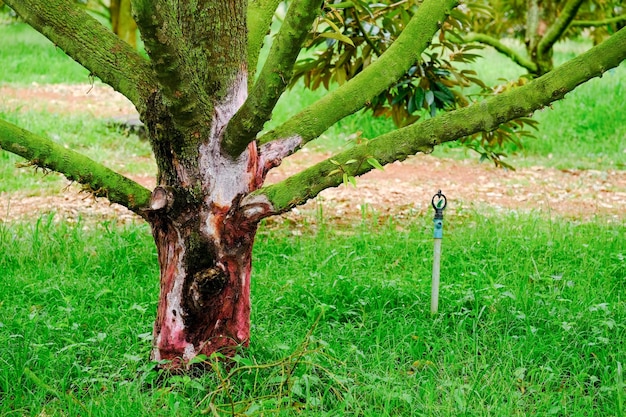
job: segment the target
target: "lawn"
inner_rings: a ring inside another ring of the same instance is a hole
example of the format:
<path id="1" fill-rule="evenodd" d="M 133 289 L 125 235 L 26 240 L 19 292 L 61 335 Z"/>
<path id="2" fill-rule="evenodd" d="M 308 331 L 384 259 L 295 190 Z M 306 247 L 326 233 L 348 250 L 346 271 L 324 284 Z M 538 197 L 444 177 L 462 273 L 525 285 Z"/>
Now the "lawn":
<path id="1" fill-rule="evenodd" d="M 227 416 L 623 416 L 626 411 L 626 388 L 623 369 L 626 363 L 626 232 L 624 222 L 574 221 L 545 215 L 495 212 L 481 213 L 465 208 L 446 218 L 439 314 L 429 314 L 432 255 L 432 218 L 399 219 L 368 216 L 336 224 L 321 217 L 307 218 L 297 228 L 285 218 L 262 224 L 255 243 L 252 285 L 252 341 L 228 366 L 213 358 L 199 358 L 211 372 L 201 375 L 170 375 L 155 371 L 149 357 L 158 290 L 158 271 L 154 245 L 147 225 L 66 221 L 51 214 L 31 222 L 0 223 L 0 416 Z M 626 161 L 625 122 L 623 108 L 625 65 L 568 95 L 567 99 L 539 113 L 541 128 L 514 160 L 514 164 L 538 164 L 563 168 L 623 169 Z M 87 153 L 128 174 L 152 172 L 149 146 L 106 125 L 104 121 L 78 115 L 61 119 L 45 113 L 5 110 L 0 116 Z M 57 49 L 22 25 L 0 25 L 0 60 L 0 84 L 15 86 L 37 83 L 86 83 L 89 76 Z M 358 129 L 369 138 L 393 128 L 389 122 L 357 113 L 326 133 L 318 149 L 337 149 Z M 0 152 L 0 192 L 35 192 L 42 187 L 41 175 L 13 167 L 18 158 Z M 278 104 L 278 122 L 323 93 L 294 89 Z M 462 149 L 447 147 L 436 154 L 456 158 L 467 157 Z M 557 53 L 563 56 L 579 44 L 565 44 Z M 489 50 L 488 60 L 498 59 Z"/>
<path id="2" fill-rule="evenodd" d="M 155 253 L 147 227 L 56 223 L 51 216 L 33 223 L 4 225 L 0 227 L 0 267 L 3 272 L 0 311 L 0 415 L 188 415 L 215 408 L 219 414 L 275 415 L 450 416 L 556 415 L 565 416 L 622 416 L 625 396 L 621 364 L 626 363 L 626 302 L 626 252 L 622 225 L 580 224 L 525 215 L 486 218 L 470 212 L 450 220 L 444 242 L 440 312 L 432 317 L 429 312 L 431 241 L 428 218 L 402 225 L 391 220 L 375 223 L 369 220 L 346 227 L 322 223 L 298 237 L 285 228 L 261 227 L 254 252 L 252 338 L 250 349 L 241 352 L 234 367 L 226 368 L 209 359 L 208 365 L 218 371 L 196 378 L 180 376 L 165 378 L 154 371 L 148 358 L 158 285 Z"/>

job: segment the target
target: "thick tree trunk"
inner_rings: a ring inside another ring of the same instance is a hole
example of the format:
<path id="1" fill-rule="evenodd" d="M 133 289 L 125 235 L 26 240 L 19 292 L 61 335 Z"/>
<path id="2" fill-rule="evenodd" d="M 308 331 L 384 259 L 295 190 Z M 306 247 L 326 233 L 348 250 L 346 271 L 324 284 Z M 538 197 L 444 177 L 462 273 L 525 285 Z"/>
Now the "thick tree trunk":
<path id="1" fill-rule="evenodd" d="M 262 173 L 258 168 L 257 148 L 254 142 L 236 159 L 221 153 L 219 140 L 225 122 L 229 120 L 242 100 L 235 95 L 234 100 L 227 100 L 224 106 L 216 106 L 210 138 L 198 146 L 197 160 L 188 161 L 184 166 L 178 158 L 171 158 L 174 175 L 162 176 L 162 184 L 152 193 L 151 210 L 148 217 L 157 247 L 161 274 L 159 303 L 154 330 L 154 349 L 152 355 L 153 360 L 170 360 L 170 368 L 183 368 L 190 359 L 201 353 L 207 356 L 220 350 L 227 354 L 237 345 L 247 345 L 250 334 L 250 288 L 251 254 L 257 222 L 242 214 L 239 205 L 241 199 L 262 184 Z M 240 87 L 245 88 L 245 80 L 240 80 Z"/>
<path id="2" fill-rule="evenodd" d="M 255 225 L 237 221 L 237 215 L 230 219 L 232 212 L 223 207 L 216 206 L 201 208 L 198 212 L 190 213 L 182 224 L 167 218 L 157 218 L 151 222 L 158 251 L 159 262 L 161 269 L 160 294 L 154 332 L 154 347 L 152 355 L 153 360 L 170 360 L 172 368 L 181 368 L 191 359 L 201 353 L 209 355 L 217 350 L 227 354 L 236 345 L 247 345 L 250 335 L 250 288 L 251 252 L 256 229 Z"/>
<path id="3" fill-rule="evenodd" d="M 161 271 L 160 294 L 154 331 L 152 359 L 170 361 L 164 366 L 174 369 L 185 368 L 190 360 L 199 354 L 209 355 L 217 351 L 228 351 L 239 345 L 247 345 L 249 337 L 251 252 L 257 223 L 243 215 L 239 206 L 241 199 L 261 186 L 263 173 L 259 170 L 257 144 L 248 140 L 240 153 L 231 156 L 222 150 L 225 128 L 247 97 L 246 0 L 186 2 L 154 2 L 150 0 L 133 0 L 133 8 L 160 88 L 151 95 L 142 118 L 148 132 L 158 166 L 158 185 L 152 193 L 150 207 L 145 216 L 152 227 Z"/>
<path id="4" fill-rule="evenodd" d="M 167 366 L 175 369 L 184 368 L 189 360 L 200 354 L 209 355 L 218 351 L 228 354 L 238 345 L 247 345 L 250 335 L 250 288 L 251 254 L 257 223 L 241 214 L 239 203 L 242 197 L 260 186 L 258 179 L 256 144 L 252 143 L 238 159 L 232 160 L 207 144 L 200 145 L 199 168 L 202 177 L 201 186 L 206 193 L 200 201 L 193 202 L 191 196 L 181 192 L 181 187 L 158 186 L 153 193 L 151 202 L 152 210 L 148 217 L 156 244 L 161 272 L 160 281 L 160 294 L 154 332 L 154 347 L 151 359 L 172 361 Z"/>

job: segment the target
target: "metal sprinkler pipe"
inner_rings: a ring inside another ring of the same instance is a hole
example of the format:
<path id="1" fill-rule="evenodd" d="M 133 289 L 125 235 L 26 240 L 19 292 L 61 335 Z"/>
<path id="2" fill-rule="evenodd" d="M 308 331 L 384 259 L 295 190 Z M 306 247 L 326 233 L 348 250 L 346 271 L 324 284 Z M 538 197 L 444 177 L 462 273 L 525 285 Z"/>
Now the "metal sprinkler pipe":
<path id="1" fill-rule="evenodd" d="M 434 241 L 433 264 L 431 296 L 431 314 L 437 314 L 438 309 L 440 278 L 441 247 L 443 234 L 443 212 L 447 205 L 447 199 L 440 189 L 437 194 L 434 195 L 431 202 L 432 206 L 435 210 L 434 221 Z"/>

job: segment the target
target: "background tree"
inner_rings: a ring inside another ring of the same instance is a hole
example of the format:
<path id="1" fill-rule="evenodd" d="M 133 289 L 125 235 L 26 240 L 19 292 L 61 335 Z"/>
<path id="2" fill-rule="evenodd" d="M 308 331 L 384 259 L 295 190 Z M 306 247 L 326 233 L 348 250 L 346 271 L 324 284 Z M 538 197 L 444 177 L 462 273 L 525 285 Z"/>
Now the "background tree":
<path id="1" fill-rule="evenodd" d="M 143 57 L 84 11 L 63 0 L 5 0 L 27 22 L 92 72 L 132 101 L 146 126 L 158 168 L 157 186 L 151 190 L 63 146 L 0 120 L 0 147 L 27 159 L 34 166 L 59 172 L 95 194 L 127 207 L 151 225 L 160 265 L 160 294 L 154 331 L 153 360 L 166 360 L 171 368 L 182 368 L 199 353 L 227 352 L 249 341 L 251 251 L 259 220 L 286 212 L 329 187 L 335 187 L 372 169 L 420 152 L 429 152 L 439 144 L 480 132 L 490 132 L 506 121 L 524 117 L 558 99 L 582 83 L 621 63 L 626 57 L 626 31 L 619 32 L 598 46 L 529 84 L 465 107 L 449 106 L 449 111 L 360 143 L 281 182 L 263 186 L 267 172 L 343 118 L 371 104 L 377 97 L 435 54 L 430 45 L 441 27 L 458 28 L 457 0 L 426 0 L 414 5 L 395 40 L 370 59 L 371 63 L 319 100 L 271 131 L 263 131 L 276 103 L 294 75 L 294 64 L 309 33 L 324 22 L 332 27 L 328 16 L 337 5 L 325 9 L 319 0 L 292 1 L 260 72 L 254 77 L 261 47 L 280 1 L 274 0 L 207 2 L 164 2 L 153 0 L 134 0 L 131 5 L 150 59 Z M 324 37 L 345 42 L 341 27 Z"/>
<path id="2" fill-rule="evenodd" d="M 137 48 L 137 26 L 132 16 L 131 5 L 131 0 L 111 0 L 110 7 L 109 5 L 110 20 L 113 32 L 116 34 L 134 48 Z"/>
<path id="3" fill-rule="evenodd" d="M 122 39 L 134 48 L 137 48 L 137 26 L 132 15 L 131 4 L 131 0 L 76 0 L 77 4 L 83 5 L 88 10 L 95 15 L 100 16 L 107 20 L 111 25 L 112 31 Z"/>
<path id="4" fill-rule="evenodd" d="M 535 76 L 544 74 L 553 69 L 554 64 L 552 58 L 554 45 L 560 40 L 579 36 L 584 28 L 590 31 L 596 44 L 606 37 L 620 29 L 626 21 L 626 2 L 621 0 L 482 0 L 485 13 L 473 15 L 473 21 L 471 27 L 472 33 L 465 36 L 465 41 L 485 44 L 493 47 Z M 521 54 L 501 41 L 503 37 L 519 39 L 525 45 L 526 55 Z"/>

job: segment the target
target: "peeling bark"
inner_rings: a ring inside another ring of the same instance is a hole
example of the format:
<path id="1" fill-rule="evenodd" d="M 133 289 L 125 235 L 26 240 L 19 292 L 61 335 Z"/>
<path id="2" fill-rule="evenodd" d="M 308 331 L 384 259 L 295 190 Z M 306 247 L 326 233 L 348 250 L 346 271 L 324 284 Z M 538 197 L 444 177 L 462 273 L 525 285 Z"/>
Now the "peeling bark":
<path id="1" fill-rule="evenodd" d="M 236 218 L 228 218 L 229 213 L 215 209 L 209 214 L 194 215 L 184 227 L 159 216 L 151 221 L 161 267 L 161 291 L 154 331 L 154 345 L 152 358 L 157 361 L 165 359 L 171 361 L 169 367 L 176 369 L 184 367 L 187 362 L 200 353 L 209 355 L 217 351 L 228 354 L 237 346 L 248 344 L 250 333 L 250 288 L 251 252 L 257 223 L 243 222 Z M 222 226 L 208 225 L 208 219 Z"/>

